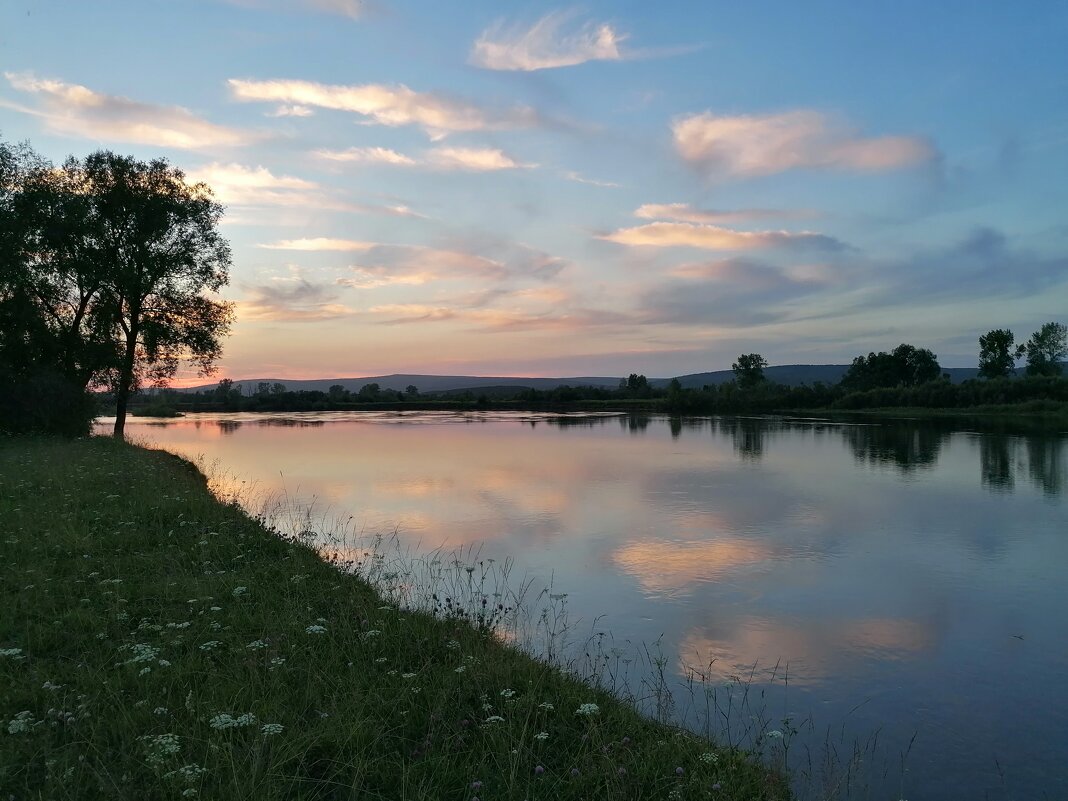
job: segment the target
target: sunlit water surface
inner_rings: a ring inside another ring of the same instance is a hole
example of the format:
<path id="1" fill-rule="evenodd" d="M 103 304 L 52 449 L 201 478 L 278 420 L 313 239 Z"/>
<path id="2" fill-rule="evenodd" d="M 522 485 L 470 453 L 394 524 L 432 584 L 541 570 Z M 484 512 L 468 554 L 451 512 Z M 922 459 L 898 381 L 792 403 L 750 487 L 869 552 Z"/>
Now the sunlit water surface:
<path id="1" fill-rule="evenodd" d="M 842 760 L 878 732 L 878 753 L 864 759 L 861 798 L 1068 798 L 1068 435 L 1020 437 L 944 430 L 907 423 L 868 425 L 734 418 L 676 420 L 607 416 L 560 421 L 547 414 L 321 413 L 200 415 L 165 421 L 132 418 L 128 436 L 217 466 L 265 492 L 283 490 L 341 518 L 351 514 L 363 531 L 392 533 L 423 550 L 480 544 L 483 558 L 514 558 L 518 572 L 548 581 L 567 596 L 568 615 L 591 631 L 610 632 L 615 648 L 660 642 L 668 672 L 682 680 L 694 666 L 720 687 L 734 676 L 753 676 L 751 694 L 763 690 L 767 728 L 782 728 L 783 716 L 805 723 L 791 751 L 795 766 L 821 761 L 821 746 L 830 740 Z M 821 780 L 814 779 L 803 794 L 815 797 Z"/>

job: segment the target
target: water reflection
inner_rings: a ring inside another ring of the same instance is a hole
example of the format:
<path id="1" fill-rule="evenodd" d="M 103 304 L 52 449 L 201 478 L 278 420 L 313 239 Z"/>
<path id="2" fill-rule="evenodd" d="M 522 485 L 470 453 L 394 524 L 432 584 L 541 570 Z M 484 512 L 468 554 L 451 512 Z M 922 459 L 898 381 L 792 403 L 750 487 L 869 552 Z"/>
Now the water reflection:
<path id="1" fill-rule="evenodd" d="M 877 729 L 901 751 L 920 732 L 904 789 L 896 783 L 870 797 L 981 797 L 997 785 L 990 754 L 1012 767 L 1019 797 L 1068 797 L 1068 788 L 1051 783 L 1063 763 L 1047 744 L 1061 741 L 1068 707 L 1068 639 L 1060 636 L 1067 585 L 1068 539 L 1064 537 L 1066 462 L 1065 436 L 986 434 L 908 423 L 840 425 L 824 420 L 612 416 L 375 414 L 333 413 L 315 416 L 202 415 L 153 426 L 132 421 L 136 434 L 171 450 L 220 462 L 231 474 L 353 516 L 359 531 L 398 532 L 404 543 L 420 549 L 473 545 L 490 558 L 514 558 L 519 574 L 546 577 L 569 596 L 570 614 L 632 643 L 660 642 L 677 677 L 695 666 L 718 680 L 752 674 L 755 693 L 774 705 L 773 717 L 799 712 L 862 737 Z M 767 675 L 776 665 L 790 673 L 790 693 Z"/>
<path id="2" fill-rule="evenodd" d="M 937 462 L 942 447 L 951 434 L 938 427 L 908 422 L 894 422 L 882 424 L 845 426 L 841 429 L 843 437 L 852 450 L 857 461 L 875 465 L 891 465 L 906 473 L 933 467 Z"/>

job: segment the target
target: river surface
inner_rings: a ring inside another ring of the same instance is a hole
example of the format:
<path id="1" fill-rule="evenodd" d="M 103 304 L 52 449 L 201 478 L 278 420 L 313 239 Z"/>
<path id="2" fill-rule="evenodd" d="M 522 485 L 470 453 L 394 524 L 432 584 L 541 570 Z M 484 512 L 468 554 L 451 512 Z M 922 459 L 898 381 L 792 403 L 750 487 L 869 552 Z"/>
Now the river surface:
<path id="1" fill-rule="evenodd" d="M 828 785 L 851 788 L 850 797 L 881 799 L 1068 799 L 1068 434 L 1010 437 L 903 422 L 861 425 L 799 420 L 598 416 L 562 419 L 540 414 L 318 413 L 310 414 L 202 414 L 174 420 L 129 419 L 128 437 L 194 458 L 264 492 L 281 491 L 370 533 L 396 533 L 402 543 L 420 550 L 476 548 L 480 559 L 514 560 L 513 573 L 548 583 L 579 635 L 604 633 L 599 646 L 638 693 L 655 682 L 656 662 L 678 694 L 674 714 L 699 729 L 709 708 L 716 725 L 766 734 L 758 740 L 771 759 L 782 759 L 784 743 L 803 797 L 820 798 Z M 697 672 L 706 683 L 678 685 Z"/>

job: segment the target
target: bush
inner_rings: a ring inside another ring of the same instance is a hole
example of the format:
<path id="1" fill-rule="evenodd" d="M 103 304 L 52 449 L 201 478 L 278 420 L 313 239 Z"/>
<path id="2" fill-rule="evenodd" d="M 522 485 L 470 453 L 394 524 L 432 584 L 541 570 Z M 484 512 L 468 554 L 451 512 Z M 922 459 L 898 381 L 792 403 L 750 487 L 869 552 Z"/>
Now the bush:
<path id="1" fill-rule="evenodd" d="M 83 388 L 69 381 L 54 371 L 43 370 L 24 376 L 14 376 L 0 371 L 0 380 L 7 389 L 0 393 L 0 430 L 9 433 L 42 433 L 73 437 L 88 435 L 96 412 L 96 405 L 91 395 Z"/>

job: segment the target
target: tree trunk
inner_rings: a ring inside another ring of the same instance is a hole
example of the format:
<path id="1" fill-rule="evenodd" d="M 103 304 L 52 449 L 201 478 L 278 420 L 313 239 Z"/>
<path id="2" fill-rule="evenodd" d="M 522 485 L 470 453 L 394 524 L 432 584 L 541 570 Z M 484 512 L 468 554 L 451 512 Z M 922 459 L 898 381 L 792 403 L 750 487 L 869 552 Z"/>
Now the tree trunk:
<path id="1" fill-rule="evenodd" d="M 118 386 L 116 388 L 116 418 L 112 436 L 117 439 L 124 439 L 124 433 L 128 402 L 133 381 L 133 370 L 136 351 L 137 330 L 132 326 L 127 336 L 126 349 L 120 370 Z"/>

